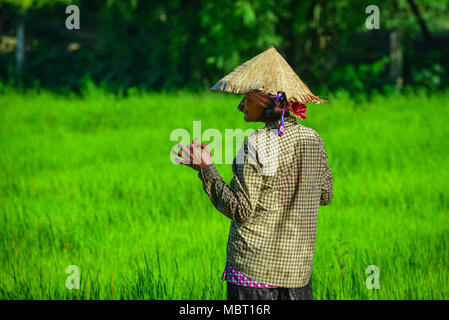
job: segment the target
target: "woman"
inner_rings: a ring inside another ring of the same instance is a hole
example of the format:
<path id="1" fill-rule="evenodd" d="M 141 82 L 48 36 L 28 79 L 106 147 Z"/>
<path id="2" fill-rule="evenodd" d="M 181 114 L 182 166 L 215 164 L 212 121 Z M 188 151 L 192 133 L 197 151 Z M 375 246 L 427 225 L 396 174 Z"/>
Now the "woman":
<path id="1" fill-rule="evenodd" d="M 247 89 L 239 108 L 245 114 L 244 120 L 248 122 L 265 121 L 265 128 L 256 131 L 245 141 L 239 153 L 243 161 L 234 161 L 232 168 L 234 175 L 229 185 L 222 178 L 212 162 L 209 148 L 204 144 L 199 145 L 196 139 L 188 146 L 179 145 L 181 151 L 173 150 L 181 159 L 176 161 L 199 171 L 198 175 L 203 183 L 203 188 L 217 210 L 232 220 L 227 247 L 227 257 L 222 279 L 227 281 L 227 296 L 229 300 L 264 299 L 312 299 L 311 279 L 318 210 L 320 205 L 326 205 L 331 201 L 333 193 L 333 182 L 322 138 L 313 129 L 300 125 L 295 119 L 305 119 L 306 105 L 293 96 L 288 99 L 284 90 L 275 93 L 266 92 L 269 85 L 261 84 L 263 89 Z M 245 64 L 247 68 L 256 57 L 257 66 L 261 64 L 260 54 Z M 278 63 L 277 58 L 270 57 L 268 64 Z M 277 148 L 267 148 L 267 140 Z M 229 88 L 232 82 L 225 82 L 224 87 Z M 241 72 L 242 68 L 238 67 L 232 73 Z M 246 73 L 245 79 L 251 79 Z"/>

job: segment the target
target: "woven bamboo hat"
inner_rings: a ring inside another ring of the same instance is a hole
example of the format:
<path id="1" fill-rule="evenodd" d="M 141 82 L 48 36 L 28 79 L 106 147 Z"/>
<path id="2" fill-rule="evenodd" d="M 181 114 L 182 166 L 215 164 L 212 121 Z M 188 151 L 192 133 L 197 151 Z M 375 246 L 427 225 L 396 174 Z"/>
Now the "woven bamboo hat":
<path id="1" fill-rule="evenodd" d="M 283 91 L 288 99 L 295 102 L 306 103 L 323 103 L 328 102 L 314 95 L 275 48 L 271 45 L 268 49 L 237 67 L 230 73 L 217 82 L 211 89 L 217 91 L 221 91 L 239 94 L 245 94 L 252 90 L 260 90 L 265 93 L 275 94 L 279 91 Z"/>

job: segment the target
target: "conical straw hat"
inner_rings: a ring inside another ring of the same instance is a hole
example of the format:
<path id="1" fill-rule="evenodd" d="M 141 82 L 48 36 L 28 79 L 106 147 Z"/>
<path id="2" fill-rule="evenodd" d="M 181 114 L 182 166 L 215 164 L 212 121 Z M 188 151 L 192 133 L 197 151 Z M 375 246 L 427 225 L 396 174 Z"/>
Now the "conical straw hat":
<path id="1" fill-rule="evenodd" d="M 260 90 L 266 93 L 277 94 L 278 91 L 284 91 L 288 100 L 296 101 L 302 103 L 320 103 L 327 102 L 314 95 L 309 89 L 301 80 L 286 61 L 272 45 L 267 50 L 254 57 L 236 68 L 230 73 L 216 83 L 211 89 L 217 91 L 221 91 L 239 94 L 244 94 L 252 90 Z"/>

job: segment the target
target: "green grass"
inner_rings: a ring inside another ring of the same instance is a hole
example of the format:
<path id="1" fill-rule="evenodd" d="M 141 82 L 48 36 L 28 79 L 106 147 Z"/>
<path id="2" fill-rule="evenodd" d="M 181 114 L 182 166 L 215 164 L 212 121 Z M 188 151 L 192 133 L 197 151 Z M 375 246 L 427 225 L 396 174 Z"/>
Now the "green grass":
<path id="1" fill-rule="evenodd" d="M 170 149 L 177 143 L 170 140 L 170 133 L 177 128 L 185 128 L 191 133 L 193 120 L 202 120 L 202 129 L 261 128 L 261 123 L 246 124 L 236 109 L 241 97 L 227 94 L 149 93 L 120 99 L 92 89 L 82 98 L 57 96 L 44 91 L 23 95 L 8 90 L 0 98 L 0 299 L 226 299 L 226 285 L 220 279 L 223 270 L 230 221 L 214 209 L 205 193 L 196 172 L 186 167 L 176 166 L 170 162 Z M 312 284 L 315 299 L 449 299 L 449 205 L 448 182 L 449 92 L 428 96 L 421 94 L 375 96 L 369 101 L 357 103 L 343 93 L 330 98 L 332 105 L 309 105 L 308 118 L 301 123 L 318 131 L 324 139 L 334 180 L 334 197 L 329 207 L 320 207 Z M 68 290 L 65 285 L 68 265 L 76 265 L 81 269 L 81 290 Z M 367 290 L 365 269 L 370 265 L 378 265 L 380 272 L 380 290 Z M 232 176 L 230 164 L 219 164 L 217 169 L 228 182 Z"/>

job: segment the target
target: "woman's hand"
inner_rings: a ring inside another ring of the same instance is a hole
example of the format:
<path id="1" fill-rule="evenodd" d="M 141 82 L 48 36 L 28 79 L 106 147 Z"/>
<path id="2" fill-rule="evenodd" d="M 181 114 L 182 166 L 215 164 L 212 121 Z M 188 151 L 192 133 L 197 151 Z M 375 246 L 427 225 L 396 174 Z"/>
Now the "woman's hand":
<path id="1" fill-rule="evenodd" d="M 179 151 L 174 148 L 172 150 L 173 153 L 179 157 L 182 157 L 182 159 L 175 158 L 175 162 L 186 165 L 198 171 L 210 164 L 212 164 L 211 152 L 209 148 L 208 148 L 206 144 L 199 144 L 197 138 L 195 138 L 192 143 L 187 146 L 184 146 L 180 143 L 178 143 Z"/>

